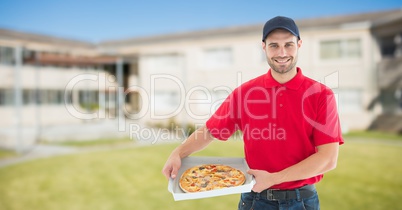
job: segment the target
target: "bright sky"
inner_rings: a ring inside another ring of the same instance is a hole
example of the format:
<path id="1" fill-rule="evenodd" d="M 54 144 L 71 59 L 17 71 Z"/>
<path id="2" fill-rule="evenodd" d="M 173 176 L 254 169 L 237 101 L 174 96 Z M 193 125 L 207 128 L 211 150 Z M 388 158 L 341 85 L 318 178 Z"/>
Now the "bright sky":
<path id="1" fill-rule="evenodd" d="M 277 15 L 283 15 L 297 19 L 366 12 L 393 9 L 402 9 L 402 0 L 312 0 L 298 1 L 290 0 L 286 1 L 258 0 L 107 0 L 0 0 L 0 28 L 11 29 L 15 30 L 94 42 L 170 33 L 251 24 L 264 24 L 266 20 Z"/>

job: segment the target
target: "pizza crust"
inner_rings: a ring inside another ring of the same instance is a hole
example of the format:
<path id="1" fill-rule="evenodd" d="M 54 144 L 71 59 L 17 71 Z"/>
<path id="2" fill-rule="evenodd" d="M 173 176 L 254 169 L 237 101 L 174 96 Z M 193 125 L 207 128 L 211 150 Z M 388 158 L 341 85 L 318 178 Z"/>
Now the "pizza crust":
<path id="1" fill-rule="evenodd" d="M 242 171 L 237 169 L 230 166 L 219 164 L 204 164 L 189 168 L 182 174 L 179 181 L 179 185 L 182 190 L 187 193 L 200 192 L 232 187 L 243 185 L 246 179 L 245 175 Z"/>

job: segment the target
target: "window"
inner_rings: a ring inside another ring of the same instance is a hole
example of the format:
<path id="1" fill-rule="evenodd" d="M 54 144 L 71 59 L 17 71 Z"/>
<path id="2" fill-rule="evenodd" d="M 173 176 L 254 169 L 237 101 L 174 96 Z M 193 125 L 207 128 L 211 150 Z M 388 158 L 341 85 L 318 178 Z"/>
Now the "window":
<path id="1" fill-rule="evenodd" d="M 213 104 L 211 104 L 216 106 L 211 108 L 214 110 L 212 111 L 216 111 L 219 107 L 229 95 L 230 93 L 230 92 L 222 90 L 218 91 L 216 91 L 212 92 L 212 98 Z"/>
<path id="2" fill-rule="evenodd" d="M 0 106 L 4 106 L 13 105 L 14 103 L 14 97 L 13 93 L 14 94 L 12 90 L 10 89 L 0 89 Z"/>
<path id="3" fill-rule="evenodd" d="M 152 98 L 155 109 L 155 113 L 160 114 L 168 114 L 172 113 L 179 107 L 180 101 L 181 100 L 179 94 L 176 92 L 167 92 L 161 91 L 163 92 L 156 92 L 153 99 Z"/>
<path id="4" fill-rule="evenodd" d="M 4 47 L 0 46 L 0 64 L 11 65 L 13 65 L 15 63 L 14 54 L 14 49 L 10 47 Z"/>
<path id="5" fill-rule="evenodd" d="M 229 67 L 232 65 L 233 61 L 233 56 L 232 49 L 230 48 L 215 48 L 211 49 L 206 49 L 204 52 L 204 64 L 207 69 L 212 69 Z"/>
<path id="6" fill-rule="evenodd" d="M 38 104 L 47 104 L 47 91 L 45 90 L 39 90 L 38 93 L 38 97 L 37 95 L 38 99 Z"/>
<path id="7" fill-rule="evenodd" d="M 339 59 L 347 59 L 360 58 L 361 56 L 361 40 L 359 39 L 345 39 L 341 40 L 333 40 L 321 41 L 320 44 L 320 57 L 322 60 Z"/>
<path id="8" fill-rule="evenodd" d="M 197 108 L 197 110 L 201 116 L 202 115 L 207 114 L 210 116 L 216 111 L 227 97 L 229 93 L 228 91 L 224 90 L 212 90 L 207 93 L 210 96 L 208 96 L 204 94 L 199 95 L 199 99 L 202 101 L 200 103 L 194 104 Z"/>
<path id="9" fill-rule="evenodd" d="M 62 104 L 63 100 L 63 93 L 62 91 L 54 90 L 48 90 L 47 93 L 47 103 L 50 104 Z"/>
<path id="10" fill-rule="evenodd" d="M 25 89 L 22 91 L 23 103 L 24 105 L 35 104 L 35 90 L 29 89 Z"/>
<path id="11" fill-rule="evenodd" d="M 342 89 L 344 90 L 339 90 L 337 95 L 338 99 L 339 112 L 344 113 L 353 113 L 362 111 L 362 103 L 361 105 L 362 98 L 361 91 L 354 89 Z"/>
<path id="12" fill-rule="evenodd" d="M 99 96 L 98 97 L 99 92 L 98 91 L 86 90 L 80 90 L 79 93 L 79 103 L 84 105 L 89 104 L 98 104 Z M 51 98 L 54 100 L 58 99 L 57 98 L 57 96 L 55 95 Z M 49 98 L 50 100 L 50 97 Z"/>
<path id="13" fill-rule="evenodd" d="M 38 104 L 63 104 L 64 100 L 64 91 L 62 90 L 51 90 L 43 89 L 39 90 L 31 89 L 22 89 L 22 104 L 25 105 L 31 105 L 36 104 L 36 99 L 38 102 Z M 0 89 L 0 106 L 5 106 L 14 105 L 15 101 L 14 100 L 14 89 Z M 97 100 L 97 92 L 92 91 L 91 93 L 94 100 Z M 68 98 L 71 99 L 71 96 Z"/>
<path id="14" fill-rule="evenodd" d="M 154 55 L 146 56 L 147 63 L 149 68 L 150 68 L 150 71 L 154 73 L 161 72 L 167 73 L 169 71 L 175 71 L 180 67 L 179 56 L 176 54 L 164 54 L 162 55 Z"/>

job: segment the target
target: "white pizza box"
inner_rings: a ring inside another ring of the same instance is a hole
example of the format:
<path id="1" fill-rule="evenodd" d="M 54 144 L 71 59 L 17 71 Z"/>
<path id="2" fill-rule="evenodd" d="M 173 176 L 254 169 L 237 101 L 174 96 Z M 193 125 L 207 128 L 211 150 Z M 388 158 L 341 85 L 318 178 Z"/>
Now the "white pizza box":
<path id="1" fill-rule="evenodd" d="M 225 195 L 241 193 L 250 192 L 255 182 L 253 176 L 247 173 L 249 167 L 244 158 L 215 157 L 188 157 L 182 159 L 182 164 L 175 179 L 170 179 L 168 185 L 168 191 L 172 193 L 175 201 L 184 200 L 205 198 Z M 222 164 L 231 166 L 242 171 L 246 175 L 246 180 L 244 184 L 240 186 L 233 187 L 220 189 L 201 192 L 186 193 L 180 188 L 179 184 L 179 180 L 183 172 L 189 168 L 200 164 Z"/>

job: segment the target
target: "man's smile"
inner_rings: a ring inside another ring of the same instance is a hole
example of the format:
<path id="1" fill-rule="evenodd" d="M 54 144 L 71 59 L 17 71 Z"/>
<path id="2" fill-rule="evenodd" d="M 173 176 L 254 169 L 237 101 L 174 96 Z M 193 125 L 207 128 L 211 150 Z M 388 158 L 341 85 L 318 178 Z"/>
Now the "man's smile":
<path id="1" fill-rule="evenodd" d="M 280 64 L 285 64 L 291 60 L 290 58 L 286 58 L 284 59 L 274 59 L 274 61 Z"/>

